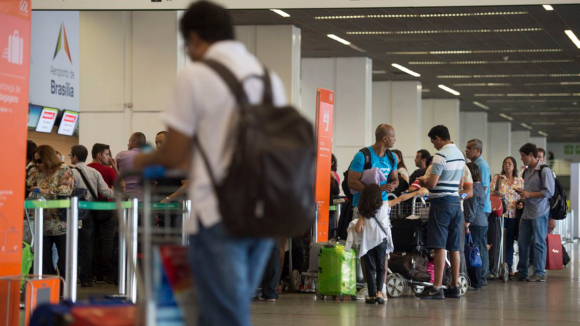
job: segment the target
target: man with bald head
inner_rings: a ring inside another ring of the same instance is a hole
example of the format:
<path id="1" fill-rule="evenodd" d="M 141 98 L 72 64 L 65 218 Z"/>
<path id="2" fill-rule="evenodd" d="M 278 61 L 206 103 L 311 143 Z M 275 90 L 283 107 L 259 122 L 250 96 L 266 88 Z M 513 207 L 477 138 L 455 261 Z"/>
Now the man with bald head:
<path id="1" fill-rule="evenodd" d="M 136 132 L 131 135 L 127 145 L 128 151 L 123 151 L 118 153 L 115 159 L 117 163 L 117 170 L 122 174 L 133 169 L 134 165 L 133 163 L 135 158 L 140 152 L 140 148 L 146 144 L 146 138 L 144 134 L 140 132 Z M 131 176 L 124 179 L 125 183 L 125 190 L 124 194 L 128 199 L 137 198 L 142 202 L 142 190 L 139 182 L 139 178 L 135 176 Z"/>
<path id="2" fill-rule="evenodd" d="M 348 174 L 348 188 L 359 192 L 354 194 L 352 204 L 355 210 L 358 205 L 360 194 L 366 185 L 361 182 L 362 175 L 365 169 L 365 165 L 369 168 L 369 164 L 365 164 L 366 159 L 370 159 L 370 164 L 370 168 L 378 167 L 387 180 L 379 184 L 383 193 L 383 200 L 387 200 L 387 193 L 394 191 L 398 187 L 397 160 L 396 155 L 389 150 L 393 148 L 396 141 L 395 131 L 393 127 L 387 124 L 380 124 L 375 131 L 375 136 L 376 140 L 374 145 L 361 149 L 354 157 L 350 166 Z M 352 218 L 358 218 L 356 211 Z"/>

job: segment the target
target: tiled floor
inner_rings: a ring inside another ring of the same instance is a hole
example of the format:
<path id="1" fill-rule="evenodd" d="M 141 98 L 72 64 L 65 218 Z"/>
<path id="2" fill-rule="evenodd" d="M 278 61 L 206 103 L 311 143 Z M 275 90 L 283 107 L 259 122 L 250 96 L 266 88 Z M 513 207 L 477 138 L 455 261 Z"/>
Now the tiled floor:
<path id="1" fill-rule="evenodd" d="M 314 325 L 318 326 L 381 325 L 395 326 L 400 325 L 474 325 L 478 326 L 491 325 L 495 326 L 506 325 L 512 326 L 521 325 L 529 326 L 542 325 L 580 325 L 580 245 L 566 245 L 572 261 L 567 268 L 561 271 L 549 271 L 546 283 L 508 282 L 492 281 L 480 292 L 470 292 L 460 299 L 448 299 L 440 301 L 424 301 L 414 298 L 409 291 L 402 297 L 389 299 L 386 305 L 368 305 L 361 301 L 345 301 L 319 300 L 312 294 L 282 294 L 276 303 L 257 302 L 252 305 L 254 326 Z M 98 286 L 89 290 L 79 288 L 79 297 L 86 297 L 92 294 L 115 292 L 113 287 Z"/>

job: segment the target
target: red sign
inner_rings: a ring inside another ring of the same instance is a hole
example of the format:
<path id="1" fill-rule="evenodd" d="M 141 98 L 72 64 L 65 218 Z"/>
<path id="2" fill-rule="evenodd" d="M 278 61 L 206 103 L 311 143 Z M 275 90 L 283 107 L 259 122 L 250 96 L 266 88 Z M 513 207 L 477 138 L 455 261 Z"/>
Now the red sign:
<path id="1" fill-rule="evenodd" d="M 68 122 L 73 123 L 76 121 L 76 116 L 70 115 L 67 114 L 66 116 L 65 114 L 64 121 Z"/>
<path id="2" fill-rule="evenodd" d="M 329 90 L 320 88 L 317 90 L 316 115 L 315 129 L 317 141 L 316 183 L 315 188 L 315 200 L 318 205 L 317 238 L 315 242 L 324 242 L 328 241 L 329 217 L 331 170 L 332 144 L 333 122 L 334 98 L 334 92 Z"/>
<path id="3" fill-rule="evenodd" d="M 52 112 L 45 111 L 43 114 L 42 118 L 45 119 L 51 119 L 51 120 L 55 118 L 56 117 L 56 113 Z"/>

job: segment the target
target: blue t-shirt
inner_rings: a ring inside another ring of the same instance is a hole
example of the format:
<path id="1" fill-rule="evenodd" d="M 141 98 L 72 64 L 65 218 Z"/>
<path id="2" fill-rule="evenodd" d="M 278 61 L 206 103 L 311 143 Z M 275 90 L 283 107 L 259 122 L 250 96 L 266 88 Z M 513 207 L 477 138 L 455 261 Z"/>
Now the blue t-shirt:
<path id="1" fill-rule="evenodd" d="M 389 175 L 393 170 L 397 170 L 397 159 L 395 154 L 391 152 L 394 164 L 394 167 L 392 167 L 390 162 L 385 153 L 385 157 L 380 157 L 375 153 L 373 148 L 370 145 L 368 148 L 371 154 L 371 168 L 379 168 L 387 180 L 381 183 L 380 186 L 381 186 L 387 183 Z M 351 164 L 350 169 L 355 172 L 363 173 L 364 169 L 365 161 L 365 156 L 360 150 L 354 157 Z M 353 207 L 358 206 L 360 194 L 360 192 L 353 195 Z M 382 191 L 383 201 L 388 200 L 386 191 Z"/>
<path id="2" fill-rule="evenodd" d="M 486 187 L 485 195 L 486 197 L 485 206 L 484 204 L 483 212 L 488 214 L 491 213 L 490 188 L 491 178 L 490 173 L 490 169 L 488 164 L 481 156 L 473 162 L 478 166 L 481 177 L 481 183 L 483 187 Z"/>

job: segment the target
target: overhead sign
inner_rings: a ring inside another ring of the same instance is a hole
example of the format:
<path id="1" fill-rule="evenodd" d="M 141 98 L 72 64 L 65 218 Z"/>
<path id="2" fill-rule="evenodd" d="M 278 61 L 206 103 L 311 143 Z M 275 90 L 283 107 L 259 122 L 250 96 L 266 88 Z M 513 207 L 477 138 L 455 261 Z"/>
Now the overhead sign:
<path id="1" fill-rule="evenodd" d="M 45 107 L 42 111 L 36 128 L 36 132 L 51 133 L 58 114 L 58 109 L 51 108 L 47 108 Z"/>
<path id="2" fill-rule="evenodd" d="M 30 103 L 74 111 L 79 111 L 79 12 L 75 11 L 60 12 L 56 11 L 39 12 L 35 11 L 32 15 L 32 49 L 30 71 Z"/>
<path id="3" fill-rule="evenodd" d="M 316 115 L 315 130 L 317 142 L 315 201 L 318 206 L 317 235 L 316 242 L 328 242 L 329 218 L 330 194 L 331 172 L 332 144 L 333 122 L 334 96 L 334 91 L 319 88 L 317 91 L 316 104 Z"/>
<path id="4" fill-rule="evenodd" d="M 63 135 L 72 136 L 74 132 L 76 126 L 78 122 L 79 113 L 78 112 L 70 111 L 65 111 L 64 113 L 57 133 Z"/>

